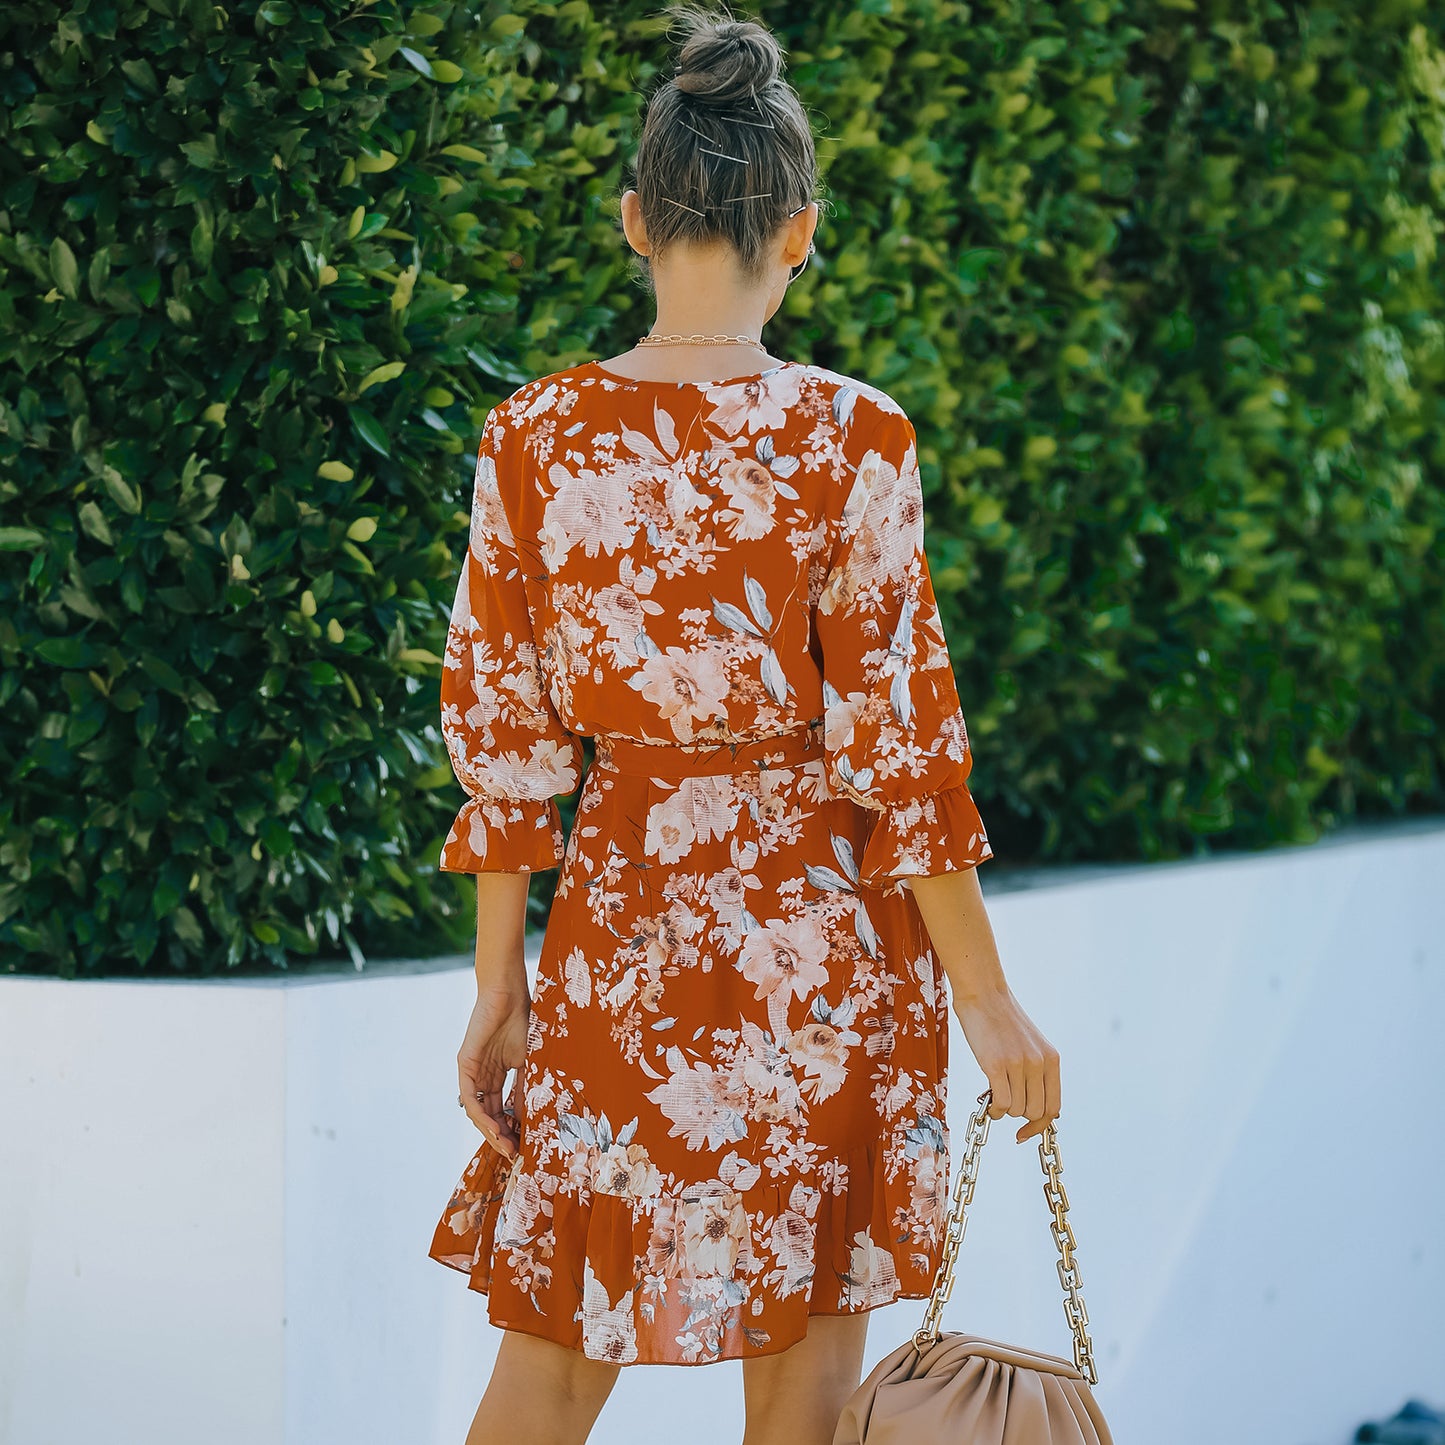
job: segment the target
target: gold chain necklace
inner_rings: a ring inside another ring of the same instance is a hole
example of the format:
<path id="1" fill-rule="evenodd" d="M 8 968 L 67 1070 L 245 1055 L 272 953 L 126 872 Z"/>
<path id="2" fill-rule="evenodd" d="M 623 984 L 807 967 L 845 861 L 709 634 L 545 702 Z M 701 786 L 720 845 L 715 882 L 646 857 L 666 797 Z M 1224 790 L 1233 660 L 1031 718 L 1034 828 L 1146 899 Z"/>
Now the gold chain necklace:
<path id="1" fill-rule="evenodd" d="M 713 344 L 748 344 L 764 349 L 762 342 L 758 339 L 742 335 L 733 336 L 697 334 L 667 334 L 659 335 L 649 333 L 638 338 L 638 345 L 671 343 L 708 345 Z"/>

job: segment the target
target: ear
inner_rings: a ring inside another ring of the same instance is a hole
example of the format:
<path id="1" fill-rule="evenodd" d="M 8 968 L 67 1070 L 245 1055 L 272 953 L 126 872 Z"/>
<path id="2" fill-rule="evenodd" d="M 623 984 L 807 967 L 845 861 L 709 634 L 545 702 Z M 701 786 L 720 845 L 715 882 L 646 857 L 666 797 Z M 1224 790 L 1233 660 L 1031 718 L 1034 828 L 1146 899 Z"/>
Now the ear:
<path id="1" fill-rule="evenodd" d="M 819 217 L 819 209 L 816 202 L 811 202 L 787 223 L 782 259 L 791 268 L 804 262 L 814 235 Z"/>
<path id="2" fill-rule="evenodd" d="M 639 194 L 635 189 L 627 189 L 620 198 L 621 219 L 625 237 L 632 249 L 640 255 L 645 256 L 650 255 L 651 247 L 642 218 Z"/>

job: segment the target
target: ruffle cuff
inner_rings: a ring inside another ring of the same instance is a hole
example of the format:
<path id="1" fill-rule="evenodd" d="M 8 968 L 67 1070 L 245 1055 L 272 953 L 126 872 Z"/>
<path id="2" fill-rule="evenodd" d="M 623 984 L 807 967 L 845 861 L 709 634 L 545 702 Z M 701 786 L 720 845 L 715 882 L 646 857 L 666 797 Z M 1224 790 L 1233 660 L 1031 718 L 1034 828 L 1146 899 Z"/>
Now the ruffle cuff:
<path id="1" fill-rule="evenodd" d="M 439 870 L 466 873 L 546 871 L 561 865 L 565 842 L 558 805 L 554 797 L 544 801 L 511 799 L 472 798 L 462 807 L 442 848 Z"/>
<path id="2" fill-rule="evenodd" d="M 927 795 L 888 805 L 876 816 L 860 861 L 860 882 L 866 887 L 887 888 L 894 879 L 912 876 L 929 876 L 965 870 L 993 856 L 983 823 L 966 782 Z"/>

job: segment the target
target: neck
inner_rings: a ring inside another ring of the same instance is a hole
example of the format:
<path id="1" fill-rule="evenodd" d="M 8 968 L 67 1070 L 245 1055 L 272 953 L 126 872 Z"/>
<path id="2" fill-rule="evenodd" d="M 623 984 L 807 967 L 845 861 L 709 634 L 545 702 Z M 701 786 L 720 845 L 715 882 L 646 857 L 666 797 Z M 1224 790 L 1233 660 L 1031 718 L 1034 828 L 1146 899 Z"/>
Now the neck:
<path id="1" fill-rule="evenodd" d="M 770 311 L 766 292 L 756 287 L 741 287 L 718 274 L 719 268 L 702 263 L 676 264 L 654 278 L 657 302 L 655 320 L 650 330 L 658 335 L 693 334 L 743 336 L 759 340 Z"/>

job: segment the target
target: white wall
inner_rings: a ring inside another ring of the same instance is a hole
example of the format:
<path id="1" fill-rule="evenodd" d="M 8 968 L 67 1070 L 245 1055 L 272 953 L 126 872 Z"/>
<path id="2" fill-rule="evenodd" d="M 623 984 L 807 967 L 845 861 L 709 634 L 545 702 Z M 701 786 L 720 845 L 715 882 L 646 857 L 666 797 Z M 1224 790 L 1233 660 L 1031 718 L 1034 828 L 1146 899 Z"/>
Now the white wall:
<path id="1" fill-rule="evenodd" d="M 1445 827 L 1436 822 L 1357 830 L 1316 847 L 1149 867 L 980 872 L 1012 988 L 1064 1057 L 1059 1143 L 1105 1410 L 1120 1445 L 1344 1445 L 1359 1419 L 1392 1413 L 1409 1393 L 1445 1405 L 1445 1248 L 1441 1236 L 1445 975 Z M 455 1054 L 470 1002 L 470 969 L 452 961 L 246 982 L 85 982 L 0 978 L 0 1442 L 10 1445 L 460 1445 L 500 1338 L 464 1278 L 425 1257 L 434 1224 L 478 1137 L 455 1106 Z M 1015 1145 L 1017 1119 L 992 1124 L 946 1325 L 1070 1354 L 1036 1144 Z M 593 1436 L 598 1445 L 735 1445 L 741 1434 L 740 1365 L 626 1368 Z M 916 1327 L 923 1304 L 909 1301 L 873 1313 L 867 1366 Z M 955 1026 L 950 1124 L 959 1133 L 983 1080 Z"/>

